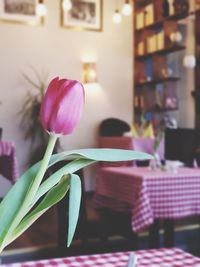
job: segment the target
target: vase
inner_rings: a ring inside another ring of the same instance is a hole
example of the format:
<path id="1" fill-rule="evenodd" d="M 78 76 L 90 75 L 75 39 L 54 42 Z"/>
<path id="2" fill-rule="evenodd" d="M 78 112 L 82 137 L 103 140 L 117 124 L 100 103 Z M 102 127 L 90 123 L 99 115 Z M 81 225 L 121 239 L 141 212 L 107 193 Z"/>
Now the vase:
<path id="1" fill-rule="evenodd" d="M 154 152 L 153 157 L 153 158 L 150 162 L 150 168 L 153 170 L 160 169 L 161 167 L 161 163 L 159 154 L 156 152 Z"/>

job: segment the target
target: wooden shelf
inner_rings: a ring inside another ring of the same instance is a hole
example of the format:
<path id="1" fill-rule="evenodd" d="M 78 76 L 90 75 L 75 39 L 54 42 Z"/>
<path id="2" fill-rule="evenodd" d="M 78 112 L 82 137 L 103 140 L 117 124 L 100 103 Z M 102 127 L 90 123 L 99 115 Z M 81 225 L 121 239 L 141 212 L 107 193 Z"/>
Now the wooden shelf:
<path id="1" fill-rule="evenodd" d="M 139 114 L 143 112 L 159 113 L 163 113 L 173 111 L 178 111 L 178 107 L 174 108 L 157 108 L 146 110 L 142 110 L 138 108 L 134 108 L 135 113 Z"/>
<path id="2" fill-rule="evenodd" d="M 151 0 L 140 0 L 139 6 L 142 7 L 151 3 Z"/>
<path id="3" fill-rule="evenodd" d="M 135 87 L 139 87 L 152 86 L 163 83 L 168 82 L 175 82 L 181 79 L 178 77 L 169 77 L 165 78 L 156 80 L 141 82 L 137 82 L 135 83 Z"/>
<path id="4" fill-rule="evenodd" d="M 136 34 L 138 34 L 142 32 L 143 31 L 151 30 L 155 30 L 156 27 L 158 27 L 162 26 L 164 22 L 172 20 L 176 20 L 176 21 L 184 19 L 188 17 L 189 16 L 194 14 L 193 12 L 187 13 L 189 12 L 185 13 L 187 12 L 183 13 L 174 14 L 162 19 L 163 20 L 157 21 L 149 25 L 144 26 L 143 28 L 137 29 L 136 30 Z"/>
<path id="5" fill-rule="evenodd" d="M 166 112 L 173 112 L 178 111 L 179 107 L 178 95 L 176 82 L 178 82 L 182 77 L 177 77 L 174 68 L 178 67 L 174 63 L 176 60 L 177 53 L 186 49 L 184 37 L 181 42 L 171 42 L 171 33 L 179 32 L 179 22 L 195 14 L 193 12 L 189 12 L 189 9 L 169 16 L 163 18 L 163 6 L 162 1 L 142 0 L 133 0 L 135 13 L 133 24 L 134 28 L 134 47 L 135 45 L 134 64 L 136 72 L 134 79 L 134 106 L 135 104 L 134 110 L 136 117 L 135 121 L 140 123 L 140 115 L 144 112 L 151 112 L 152 114 L 151 120 L 156 129 L 162 122 Z M 168 73 L 168 69 L 173 71 L 172 72 L 173 77 L 162 78 L 162 74 Z M 169 61 L 168 54 L 174 53 Z M 176 108 L 165 108 L 164 105 L 174 107 Z M 152 24 L 146 25 L 144 24 L 149 22 L 153 22 Z M 136 26 L 145 26 L 141 28 L 136 28 Z M 198 32 L 200 37 L 199 27 L 197 25 Z M 145 80 L 149 76 L 151 80 Z M 179 10 L 174 8 L 174 12 Z"/>
<path id="6" fill-rule="evenodd" d="M 157 108 L 150 110 L 147 111 L 147 112 L 160 113 L 174 111 L 178 111 L 178 107 L 174 108 L 165 108 L 155 109 Z"/>
<path id="7" fill-rule="evenodd" d="M 175 52 L 180 51 L 185 49 L 186 47 L 182 45 L 175 45 L 173 46 L 159 50 L 158 50 L 154 52 L 148 53 L 143 55 L 139 55 L 134 58 L 137 60 L 144 60 L 148 58 L 149 57 L 156 55 L 166 55 L 166 54 Z"/>

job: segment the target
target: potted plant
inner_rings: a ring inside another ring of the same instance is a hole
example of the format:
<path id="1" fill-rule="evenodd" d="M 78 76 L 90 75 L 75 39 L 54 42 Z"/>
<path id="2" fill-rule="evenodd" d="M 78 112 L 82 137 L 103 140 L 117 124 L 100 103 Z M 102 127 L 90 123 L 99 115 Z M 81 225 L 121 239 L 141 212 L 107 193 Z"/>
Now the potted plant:
<path id="1" fill-rule="evenodd" d="M 38 161 L 42 158 L 48 142 L 48 135 L 42 128 L 40 124 L 39 117 L 39 113 L 42 100 L 45 93 L 46 83 L 47 85 L 48 75 L 45 73 L 40 74 L 32 67 L 32 71 L 34 75 L 34 78 L 26 73 L 22 73 L 24 80 L 26 84 L 30 88 L 27 92 L 21 109 L 19 113 L 21 117 L 20 126 L 23 131 L 24 137 L 27 141 L 28 138 L 31 142 L 31 147 L 30 145 L 31 151 L 30 156 L 28 160 L 28 164 L 31 165 Z M 54 150 L 54 153 L 58 148 L 59 144 L 58 142 Z"/>

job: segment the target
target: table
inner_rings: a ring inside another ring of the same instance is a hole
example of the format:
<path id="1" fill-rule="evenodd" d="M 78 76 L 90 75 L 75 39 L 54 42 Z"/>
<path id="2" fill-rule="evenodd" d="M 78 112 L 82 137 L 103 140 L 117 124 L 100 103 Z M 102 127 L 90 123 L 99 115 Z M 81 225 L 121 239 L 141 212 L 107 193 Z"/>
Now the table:
<path id="1" fill-rule="evenodd" d="M 177 219 L 200 214 L 200 169 L 188 168 L 179 168 L 176 173 L 172 171 L 151 170 L 150 167 L 106 167 L 104 168 L 99 168 L 97 173 L 96 190 L 94 201 L 96 207 L 100 208 L 105 207 L 117 210 L 119 206 L 121 210 L 129 205 L 132 215 L 132 228 L 134 232 L 138 232 L 150 226 L 157 219 Z"/>
<path id="2" fill-rule="evenodd" d="M 126 252 L 119 252 L 103 254 L 98 254 L 92 255 L 53 259 L 20 263 L 9 264 L 0 266 L 5 267 L 28 267 L 32 266 L 39 267 L 49 267 L 54 266 L 65 267 L 63 266 L 72 267 L 79 267 L 77 266 L 86 267 L 91 267 L 89 266 L 98 267 L 102 266 L 105 267 L 127 267 L 128 258 L 131 252 L 130 251 Z M 194 267 L 200 267 L 200 259 L 189 254 L 179 249 L 175 248 L 170 249 L 164 248 L 162 249 L 142 250 L 134 252 L 137 258 L 137 262 L 135 267 Z"/>

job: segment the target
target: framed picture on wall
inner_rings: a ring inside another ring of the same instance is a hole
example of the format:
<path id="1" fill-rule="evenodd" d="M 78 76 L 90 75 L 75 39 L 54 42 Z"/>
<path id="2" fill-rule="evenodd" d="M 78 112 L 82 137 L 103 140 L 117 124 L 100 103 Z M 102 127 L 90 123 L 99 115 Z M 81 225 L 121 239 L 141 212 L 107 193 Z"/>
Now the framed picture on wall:
<path id="1" fill-rule="evenodd" d="M 38 16 L 36 11 L 38 3 L 43 3 L 43 0 L 0 0 L 0 21 L 10 22 L 15 23 L 20 23 L 34 25 L 39 25 L 43 23 L 43 18 Z"/>
<path id="2" fill-rule="evenodd" d="M 71 0 L 71 7 L 68 11 L 63 8 L 63 0 L 61 0 L 61 26 L 67 28 L 69 28 L 77 30 L 85 30 L 102 31 L 102 1 L 104 0 Z"/>

